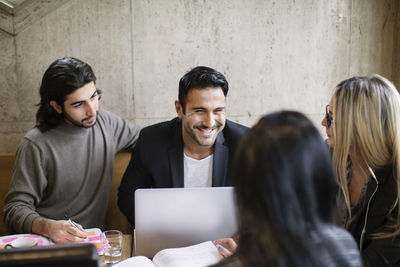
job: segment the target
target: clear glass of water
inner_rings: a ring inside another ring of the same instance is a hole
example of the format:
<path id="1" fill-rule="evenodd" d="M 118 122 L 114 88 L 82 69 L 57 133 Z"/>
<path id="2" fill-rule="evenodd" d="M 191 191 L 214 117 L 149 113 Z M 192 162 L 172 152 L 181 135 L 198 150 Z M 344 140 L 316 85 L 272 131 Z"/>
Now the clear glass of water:
<path id="1" fill-rule="evenodd" d="M 107 230 L 109 231 L 104 231 L 101 235 L 101 240 L 103 251 L 104 259 L 104 263 L 107 267 L 120 261 L 120 257 L 122 253 L 122 241 L 123 235 L 120 231 L 116 230 Z"/>

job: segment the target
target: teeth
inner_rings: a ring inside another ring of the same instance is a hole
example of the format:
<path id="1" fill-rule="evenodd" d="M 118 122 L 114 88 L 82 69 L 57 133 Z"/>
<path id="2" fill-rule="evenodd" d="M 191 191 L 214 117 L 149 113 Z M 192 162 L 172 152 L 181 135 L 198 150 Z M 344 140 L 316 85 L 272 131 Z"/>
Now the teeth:
<path id="1" fill-rule="evenodd" d="M 206 133 L 204 134 L 209 134 L 214 130 L 212 129 L 206 130 L 202 129 L 201 128 L 201 132 Z"/>

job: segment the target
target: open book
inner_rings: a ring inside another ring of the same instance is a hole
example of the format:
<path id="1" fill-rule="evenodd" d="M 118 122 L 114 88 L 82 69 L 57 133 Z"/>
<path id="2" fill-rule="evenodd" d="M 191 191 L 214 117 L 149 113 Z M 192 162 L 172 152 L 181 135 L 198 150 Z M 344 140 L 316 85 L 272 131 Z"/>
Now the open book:
<path id="1" fill-rule="evenodd" d="M 203 267 L 215 264 L 219 262 L 222 258 L 213 242 L 209 241 L 205 242 L 191 246 L 179 248 L 173 248 L 165 249 L 160 251 L 154 256 L 152 261 L 144 256 L 137 256 L 129 258 L 113 266 L 116 267 L 126 267 L 130 266 L 151 267 L 188 267 L 186 266 L 195 267 Z"/>

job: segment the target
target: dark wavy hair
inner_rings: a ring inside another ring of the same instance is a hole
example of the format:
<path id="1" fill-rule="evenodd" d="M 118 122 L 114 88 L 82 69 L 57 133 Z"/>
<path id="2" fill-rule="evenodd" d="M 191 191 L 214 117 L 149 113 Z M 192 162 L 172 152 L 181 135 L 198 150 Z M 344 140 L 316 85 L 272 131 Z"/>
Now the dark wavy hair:
<path id="1" fill-rule="evenodd" d="M 224 75 L 216 70 L 209 67 L 199 66 L 192 69 L 188 72 L 180 79 L 179 84 L 179 92 L 178 99 L 181 106 L 182 106 L 183 112 L 185 114 L 186 97 L 190 90 L 195 89 L 203 89 L 209 87 L 221 87 L 222 90 L 225 96 L 227 95 L 229 89 L 229 85 Z"/>
<path id="2" fill-rule="evenodd" d="M 319 133 L 310 120 L 300 113 L 292 111 L 283 111 L 265 116 L 243 136 L 238 148 L 233 166 L 233 176 L 237 198 L 239 218 L 239 244 L 236 255 L 245 266 L 323 266 L 320 256 L 319 247 L 328 244 L 328 253 L 335 253 L 334 245 L 329 246 L 330 240 L 325 240 L 324 236 L 319 229 L 322 222 L 329 222 L 334 208 L 336 189 L 331 160 L 327 147 Z M 312 234 L 317 236 L 325 241 L 317 246 Z M 340 256 L 333 257 L 340 262 Z"/>
<path id="3" fill-rule="evenodd" d="M 43 132 L 55 127 L 63 120 L 63 115 L 56 112 L 50 104 L 50 101 L 54 101 L 64 109 L 64 102 L 67 96 L 88 83 L 97 81 L 95 75 L 90 65 L 78 59 L 71 57 L 66 57 L 64 58 L 58 59 L 51 64 L 45 72 L 43 76 L 40 88 L 40 95 L 41 99 L 39 105 L 38 103 L 39 108 L 36 114 L 36 127 Z M 97 90 L 99 95 L 101 94 L 100 90 Z"/>

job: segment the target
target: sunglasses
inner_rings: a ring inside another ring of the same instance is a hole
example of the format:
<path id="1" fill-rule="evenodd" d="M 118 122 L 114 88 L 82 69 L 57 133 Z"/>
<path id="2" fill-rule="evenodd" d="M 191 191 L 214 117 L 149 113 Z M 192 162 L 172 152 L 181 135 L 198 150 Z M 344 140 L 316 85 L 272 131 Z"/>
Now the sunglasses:
<path id="1" fill-rule="evenodd" d="M 325 119 L 326 117 L 327 126 L 330 127 L 333 123 L 333 119 L 329 113 L 329 105 L 326 105 L 326 112 Z"/>

